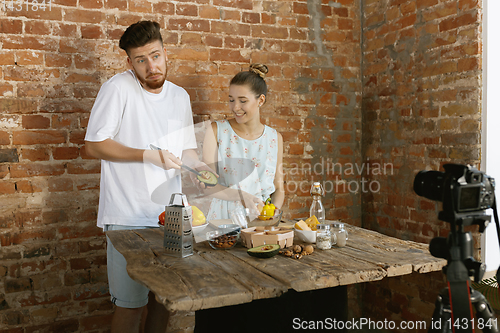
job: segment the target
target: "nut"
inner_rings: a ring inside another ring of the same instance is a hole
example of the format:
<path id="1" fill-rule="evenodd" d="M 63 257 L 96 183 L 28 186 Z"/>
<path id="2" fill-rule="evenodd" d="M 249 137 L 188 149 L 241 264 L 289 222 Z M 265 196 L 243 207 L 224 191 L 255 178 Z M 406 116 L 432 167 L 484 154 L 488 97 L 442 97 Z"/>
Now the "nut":
<path id="1" fill-rule="evenodd" d="M 296 253 L 301 253 L 302 251 L 302 246 L 300 245 L 295 245 L 293 248 L 293 252 Z"/>
<path id="2" fill-rule="evenodd" d="M 214 238 L 210 240 L 209 241 L 211 245 L 217 248 L 229 248 L 233 246 L 237 240 L 237 235 L 225 234 Z"/>
<path id="3" fill-rule="evenodd" d="M 307 245 L 306 247 L 305 245 L 304 251 L 308 254 L 312 254 L 314 251 L 314 247 L 311 245 Z"/>

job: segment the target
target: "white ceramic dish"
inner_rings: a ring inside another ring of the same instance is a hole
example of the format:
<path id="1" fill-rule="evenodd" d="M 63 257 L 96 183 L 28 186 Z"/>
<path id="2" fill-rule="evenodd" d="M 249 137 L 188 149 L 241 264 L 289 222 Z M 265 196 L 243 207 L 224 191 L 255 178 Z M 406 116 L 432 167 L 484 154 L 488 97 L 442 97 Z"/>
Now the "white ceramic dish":
<path id="1" fill-rule="evenodd" d="M 317 231 L 299 230 L 295 228 L 294 229 L 295 233 L 301 241 L 308 243 L 315 243 L 316 241 L 316 235 Z"/>
<path id="2" fill-rule="evenodd" d="M 201 225 L 196 226 L 192 226 L 192 228 L 193 232 L 197 232 L 197 233 L 202 231 L 208 226 L 208 222 L 205 223 Z"/>

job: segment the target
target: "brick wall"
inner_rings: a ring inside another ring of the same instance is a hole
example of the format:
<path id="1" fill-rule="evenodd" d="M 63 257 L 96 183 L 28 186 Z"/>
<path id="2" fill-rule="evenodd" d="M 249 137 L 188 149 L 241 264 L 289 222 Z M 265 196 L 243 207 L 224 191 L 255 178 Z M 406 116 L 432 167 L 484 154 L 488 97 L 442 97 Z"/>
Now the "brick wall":
<path id="1" fill-rule="evenodd" d="M 481 157 L 482 47 L 482 0 L 395 0 L 379 1 L 365 0 L 362 9 L 363 80 L 362 123 L 363 136 L 362 155 L 369 165 L 388 166 L 380 172 L 376 168 L 365 176 L 380 183 L 380 192 L 363 193 L 363 226 L 400 238 L 427 243 L 434 237 L 447 235 L 451 225 L 436 218 L 442 205 L 416 195 L 413 191 L 413 181 L 417 172 L 424 169 L 441 170 L 444 163 L 474 164 L 479 167 Z M 362 285 L 363 314 L 375 318 L 389 318 L 395 320 L 423 320 L 429 322 L 437 295 L 443 284 L 443 276 L 440 272 L 417 277 L 413 275 Z M 475 233 L 476 256 L 481 241 Z"/>
<path id="2" fill-rule="evenodd" d="M 438 205 L 434 202 L 415 195 L 413 191 L 413 181 L 417 172 L 424 169 L 442 170 L 441 165 L 447 163 L 474 164 L 479 167 L 480 159 L 482 85 L 481 62 L 481 2 L 476 0 L 443 1 L 433 0 L 392 0 L 388 1 L 366 1 L 363 10 L 363 156 L 373 164 L 387 165 L 386 174 L 371 173 L 366 176 L 380 181 L 380 192 L 364 194 L 364 224 L 381 232 L 402 238 L 428 243 L 434 236 L 446 236 L 449 224 L 437 220 Z"/>
<path id="3" fill-rule="evenodd" d="M 125 69 L 125 55 L 117 46 L 117 41 L 127 26 L 141 19 L 156 19 L 164 29 L 164 39 L 169 55 L 169 80 L 186 88 L 190 94 L 196 121 L 227 116 L 227 84 L 233 75 L 253 62 L 268 64 L 270 93 L 262 115 L 265 122 L 279 130 L 285 138 L 286 201 L 287 217 L 307 217 L 310 200 L 308 191 L 312 180 L 323 181 L 327 191 L 328 218 L 338 218 L 361 226 L 361 196 L 345 186 L 334 189 L 334 183 L 360 185 L 361 172 L 345 172 L 347 165 L 361 164 L 361 37 L 360 2 L 355 0 L 265 1 L 239 0 L 148 1 L 142 0 L 54 0 L 46 8 L 14 4 L 0 10 L 0 332 L 108 332 L 112 308 L 108 299 L 104 235 L 96 226 L 100 162 L 86 156 L 83 141 L 90 110 L 100 85 L 113 75 Z"/>

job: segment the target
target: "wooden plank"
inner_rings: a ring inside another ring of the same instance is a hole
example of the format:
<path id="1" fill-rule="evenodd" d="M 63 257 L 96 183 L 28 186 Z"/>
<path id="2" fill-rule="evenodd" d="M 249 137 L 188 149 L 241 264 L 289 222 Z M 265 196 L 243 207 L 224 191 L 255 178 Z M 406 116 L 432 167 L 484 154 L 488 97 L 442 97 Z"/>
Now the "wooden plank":
<path id="1" fill-rule="evenodd" d="M 247 248 L 235 248 L 231 250 L 231 254 L 238 258 L 247 264 L 265 273 L 279 281 L 289 288 L 300 292 L 304 291 L 338 286 L 340 283 L 337 276 L 326 271 L 307 264 L 304 259 L 299 260 L 295 260 L 281 255 L 277 255 L 271 258 L 263 259 L 249 256 L 246 252 Z"/>
<path id="2" fill-rule="evenodd" d="M 380 280 L 387 276 L 387 272 L 383 269 L 372 263 L 358 258 L 354 258 L 337 249 L 333 248 L 329 250 L 320 250 L 316 249 L 313 254 L 302 258 L 308 265 L 322 269 L 338 277 L 340 285 L 345 285 L 363 282 Z"/>
<path id="3" fill-rule="evenodd" d="M 127 271 L 132 279 L 139 281 L 159 296 L 158 301 L 163 303 L 171 311 L 192 311 L 209 308 L 245 303 L 252 301 L 252 293 L 236 280 L 219 269 L 214 265 L 196 254 L 185 258 L 179 258 L 163 255 L 157 257 L 148 244 L 158 242 L 157 238 L 159 234 L 154 232 L 142 230 L 133 230 L 121 233 L 119 236 L 109 235 L 112 242 L 117 244 L 117 250 L 123 254 L 127 261 Z M 153 236 L 146 243 L 144 235 Z"/>
<path id="4" fill-rule="evenodd" d="M 219 267 L 220 269 L 243 285 L 252 292 L 254 300 L 259 299 L 278 297 L 288 291 L 288 287 L 282 283 L 257 269 L 248 265 L 243 261 L 239 259 L 232 254 L 232 250 L 228 251 L 220 250 L 216 251 L 212 251 L 206 243 L 204 248 L 206 249 L 200 248 L 198 254 L 208 261 Z"/>
<path id="5" fill-rule="evenodd" d="M 347 227 L 349 234 L 348 247 L 340 250 L 345 250 L 347 254 L 351 255 L 355 258 L 361 258 L 364 260 L 370 261 L 386 270 L 388 277 L 409 274 L 414 271 L 422 273 L 439 270 L 447 263 L 444 259 L 436 258 L 431 255 L 428 250 L 428 245 L 386 236 L 374 231 L 348 226 Z"/>

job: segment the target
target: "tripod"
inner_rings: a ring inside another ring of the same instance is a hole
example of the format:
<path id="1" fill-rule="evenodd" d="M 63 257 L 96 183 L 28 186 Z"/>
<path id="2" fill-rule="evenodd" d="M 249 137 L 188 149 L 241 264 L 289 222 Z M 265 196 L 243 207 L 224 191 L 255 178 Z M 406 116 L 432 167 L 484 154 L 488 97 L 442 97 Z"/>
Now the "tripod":
<path id="1" fill-rule="evenodd" d="M 447 238 L 439 237 L 434 238 L 430 244 L 430 252 L 435 257 L 447 259 L 447 264 L 443 269 L 444 274 L 448 276 L 448 287 L 441 290 L 437 298 L 429 332 L 435 333 L 462 332 L 473 332 L 476 328 L 488 333 L 499 333 L 498 324 L 491 306 L 482 294 L 469 286 L 469 276 L 474 276 L 475 281 L 481 280 L 485 271 L 485 265 L 473 259 L 472 254 L 473 247 L 471 232 L 463 233 L 463 226 L 459 224 L 458 231 L 454 230 Z M 477 319 L 472 316 L 472 305 L 475 308 Z M 485 226 L 480 224 L 480 232 Z"/>
<path id="2" fill-rule="evenodd" d="M 496 319 L 489 303 L 481 293 L 471 288 L 470 301 L 476 311 L 477 320 L 471 319 L 471 321 L 459 320 L 452 320 L 449 298 L 449 288 L 445 288 L 440 291 L 436 301 L 436 305 L 431 322 L 431 326 L 428 332 L 436 333 L 440 332 L 447 333 L 459 328 L 464 329 L 470 327 L 476 329 L 480 329 L 484 332 L 490 332 L 494 333 L 499 332 Z"/>

